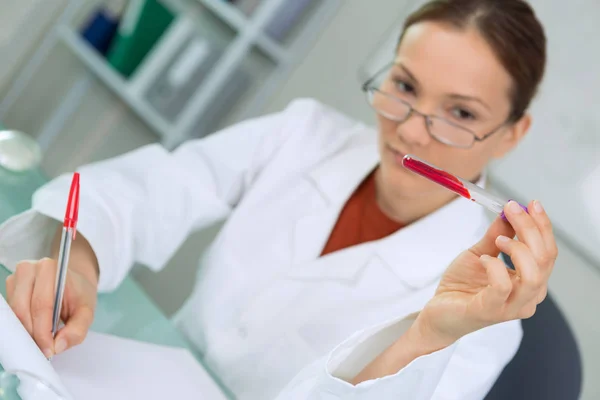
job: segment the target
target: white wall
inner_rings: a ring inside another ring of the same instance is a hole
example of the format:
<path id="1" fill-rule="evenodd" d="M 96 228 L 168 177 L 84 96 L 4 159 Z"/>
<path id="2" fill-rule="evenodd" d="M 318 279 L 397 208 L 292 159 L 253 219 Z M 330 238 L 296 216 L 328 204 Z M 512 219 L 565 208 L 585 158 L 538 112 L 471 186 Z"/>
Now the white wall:
<path id="1" fill-rule="evenodd" d="M 64 4 L 64 0 L 3 0 L 0 4 L 0 57 L 2 61 L 0 65 L 0 91 L 4 88 L 18 68 L 27 58 L 33 49 Z"/>
<path id="2" fill-rule="evenodd" d="M 340 110 L 345 113 L 363 121 L 374 122 L 374 116 L 367 104 L 361 88 L 362 80 L 359 76 L 359 70 L 379 44 L 389 37 L 391 27 L 402 21 L 401 15 L 405 13 L 406 4 L 415 1 L 380 0 L 376 2 L 360 0 L 346 0 L 336 16 L 322 34 L 313 49 L 297 67 L 294 73 L 271 102 L 267 111 L 275 111 L 283 108 L 288 102 L 297 97 L 313 97 Z M 389 62 L 394 54 L 390 54 Z"/>

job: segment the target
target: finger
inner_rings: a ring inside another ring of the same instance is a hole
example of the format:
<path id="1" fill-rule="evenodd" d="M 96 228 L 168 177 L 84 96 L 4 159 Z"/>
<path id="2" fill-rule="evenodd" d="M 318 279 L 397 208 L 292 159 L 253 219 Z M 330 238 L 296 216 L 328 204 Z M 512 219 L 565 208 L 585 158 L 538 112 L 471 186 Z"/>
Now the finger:
<path id="1" fill-rule="evenodd" d="M 33 333 L 32 326 L 31 312 L 30 308 L 31 300 L 35 278 L 35 265 L 29 262 L 24 262 L 19 264 L 18 264 L 14 274 L 14 285 L 13 294 L 9 302 L 10 306 L 17 317 L 21 322 L 27 331 L 31 334 Z"/>
<path id="2" fill-rule="evenodd" d="M 38 272 L 35 281 L 31 303 L 31 309 L 33 328 L 33 337 L 41 351 L 49 358 L 54 354 L 53 345 L 54 343 L 52 333 L 53 312 L 54 302 L 54 291 L 56 272 L 55 262 L 45 259 L 37 263 L 36 267 Z"/>
<path id="3" fill-rule="evenodd" d="M 65 326 L 58 332 L 54 343 L 54 347 L 56 354 L 63 352 L 67 349 L 82 343 L 86 336 L 93 321 L 93 310 L 88 307 L 80 307 L 75 312 L 68 320 Z"/>
<path id="4" fill-rule="evenodd" d="M 486 254 L 492 257 L 497 257 L 499 254 L 499 250 L 497 247 L 495 242 L 497 237 L 501 235 L 510 237 L 514 237 L 515 232 L 509 223 L 498 217 L 492 223 L 481 240 L 469 250 L 478 256 Z"/>
<path id="5" fill-rule="evenodd" d="M 534 302 L 530 302 L 522 307 L 519 311 L 517 315 L 518 320 L 519 319 L 528 319 L 532 317 L 535 313 L 537 309 L 537 304 L 539 303 Z"/>
<path id="6" fill-rule="evenodd" d="M 505 207 L 505 213 L 506 217 L 514 229 L 519 240 L 524 243 L 530 248 L 533 255 L 537 262 L 541 263 L 546 260 L 546 247 L 543 241 L 541 233 L 535 220 L 529 213 L 524 211 L 518 203 L 514 201 L 510 201 Z M 533 208 L 533 203 L 531 203 L 529 208 Z"/>
<path id="7" fill-rule="evenodd" d="M 14 289 L 15 285 L 14 278 L 14 274 L 13 276 L 12 274 L 7 277 L 5 282 L 6 284 L 7 302 L 11 303 L 10 302 L 10 301 L 14 295 Z"/>
<path id="8" fill-rule="evenodd" d="M 545 262 L 543 266 L 548 269 L 548 275 L 551 271 L 558 254 L 558 248 L 553 231 L 552 224 L 541 203 L 537 200 L 532 203 L 529 209 L 532 210 L 531 214 L 537 225 L 542 237 L 542 240 L 546 248 L 547 264 Z"/>
<path id="9" fill-rule="evenodd" d="M 546 282 L 546 278 L 539 267 L 532 253 L 527 245 L 516 240 L 502 236 L 497 238 L 497 246 L 504 252 L 509 255 L 514 265 L 518 278 L 518 283 L 514 289 L 509 301 L 515 309 L 520 309 L 524 304 L 528 303 L 537 296 Z"/>
<path id="10" fill-rule="evenodd" d="M 508 270 L 503 261 L 495 257 L 491 257 L 487 255 L 481 255 L 480 260 L 486 271 L 489 283 L 489 286 L 484 289 L 481 293 L 484 309 L 490 312 L 490 317 L 502 311 L 513 289 L 513 285 Z"/>
<path id="11" fill-rule="evenodd" d="M 539 304 L 544 301 L 547 296 L 547 285 L 544 285 L 542 289 L 540 291 L 536 299 L 536 303 Z"/>

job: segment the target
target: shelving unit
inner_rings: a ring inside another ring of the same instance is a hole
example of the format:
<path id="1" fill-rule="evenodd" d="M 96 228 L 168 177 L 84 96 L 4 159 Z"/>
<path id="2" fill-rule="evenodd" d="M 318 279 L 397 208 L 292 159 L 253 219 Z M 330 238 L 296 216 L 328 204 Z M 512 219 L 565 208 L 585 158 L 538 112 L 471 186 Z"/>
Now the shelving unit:
<path id="1" fill-rule="evenodd" d="M 192 0 L 212 12 L 226 23 L 232 28 L 238 32 L 243 32 L 246 28 L 251 26 L 251 20 L 240 10 L 234 5 L 223 0 Z M 275 62 L 280 62 L 285 61 L 288 56 L 286 49 L 260 31 L 254 39 L 255 43 L 259 49 L 269 56 Z M 174 9 L 180 11 L 189 10 L 189 0 L 165 0 L 165 4 L 171 4 Z"/>
<path id="2" fill-rule="evenodd" d="M 299 61 L 337 10 L 343 0 L 314 0 L 309 9 L 310 15 L 287 44 L 279 43 L 266 33 L 268 26 L 281 10 L 285 10 L 285 2 L 294 0 L 263 0 L 249 17 L 233 4 L 224 0 L 162 0 L 163 4 L 172 11 L 176 18 L 130 78 L 126 80 L 108 64 L 107 60 L 85 41 L 71 22 L 62 20 L 55 30 L 56 36 L 87 69 L 88 75 L 79 82 L 57 107 L 40 134 L 42 143 L 49 143 L 58 135 L 66 122 L 74 113 L 95 80 L 108 88 L 122 101 L 155 133 L 166 148 L 173 148 L 188 139 L 207 134 L 198 128 L 205 113 L 209 112 L 226 86 L 241 69 L 263 65 L 266 70 L 253 74 L 260 76 L 261 82 L 255 82 L 251 94 L 242 96 L 245 104 L 227 108 L 238 109 L 234 119 L 242 119 L 257 115 L 278 87 L 289 74 L 295 62 Z M 213 19 L 231 32 L 230 37 L 224 38 L 227 43 L 216 62 L 203 78 L 199 86 L 178 113 L 175 120 L 168 119 L 159 113 L 146 98 L 148 91 L 173 60 L 182 45 L 181 38 L 205 27 L 206 17 Z M 256 50 L 271 63 L 266 68 L 262 62 L 250 62 Z M 82 0 L 70 0 L 70 2 L 83 6 Z"/>
<path id="3" fill-rule="evenodd" d="M 121 99 L 137 114 L 139 118 L 146 122 L 161 138 L 166 137 L 170 127 L 169 123 L 162 118 L 153 110 L 131 89 L 132 85 L 131 82 L 126 80 L 107 64 L 105 59 L 100 55 L 76 32 L 65 26 L 59 28 L 60 39 L 73 53 L 92 73 L 95 77 L 103 83 Z"/>
<path id="4" fill-rule="evenodd" d="M 221 18 L 225 22 L 238 31 L 241 31 L 248 23 L 248 19 L 240 10 L 223 0 L 194 0 L 208 9 Z"/>

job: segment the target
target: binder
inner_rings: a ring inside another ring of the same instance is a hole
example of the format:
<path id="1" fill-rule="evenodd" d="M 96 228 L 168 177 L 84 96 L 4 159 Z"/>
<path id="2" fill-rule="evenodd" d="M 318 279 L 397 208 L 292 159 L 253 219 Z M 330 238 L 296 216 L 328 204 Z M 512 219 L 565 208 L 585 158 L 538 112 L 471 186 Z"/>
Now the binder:
<path id="1" fill-rule="evenodd" d="M 174 19 L 174 15 L 163 5 L 157 0 L 131 0 L 126 10 L 116 36 L 109 50 L 107 57 L 110 64 L 121 74 L 127 78 L 131 76 Z"/>
<path id="2" fill-rule="evenodd" d="M 81 34 L 88 42 L 93 47 L 102 55 L 106 55 L 116 34 L 121 16 L 126 5 L 126 0 L 113 0 L 105 4 L 99 5 L 82 29 Z"/>

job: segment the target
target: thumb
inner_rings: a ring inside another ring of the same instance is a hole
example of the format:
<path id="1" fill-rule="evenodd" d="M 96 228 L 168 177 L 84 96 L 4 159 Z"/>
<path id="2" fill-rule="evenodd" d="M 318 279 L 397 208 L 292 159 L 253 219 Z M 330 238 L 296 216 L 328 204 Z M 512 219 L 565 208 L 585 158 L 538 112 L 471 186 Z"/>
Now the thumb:
<path id="1" fill-rule="evenodd" d="M 85 307 L 81 307 L 69 318 L 66 324 L 57 334 L 54 343 L 54 349 L 56 354 L 62 353 L 66 350 L 83 342 L 93 321 L 93 311 Z"/>
<path id="2" fill-rule="evenodd" d="M 473 246 L 471 247 L 470 251 L 479 257 L 485 254 L 495 258 L 501 253 L 495 243 L 496 239 L 501 235 L 511 238 L 515 237 L 515 232 L 511 225 L 506 221 L 499 217 L 497 217 L 490 226 L 481 240 Z"/>

